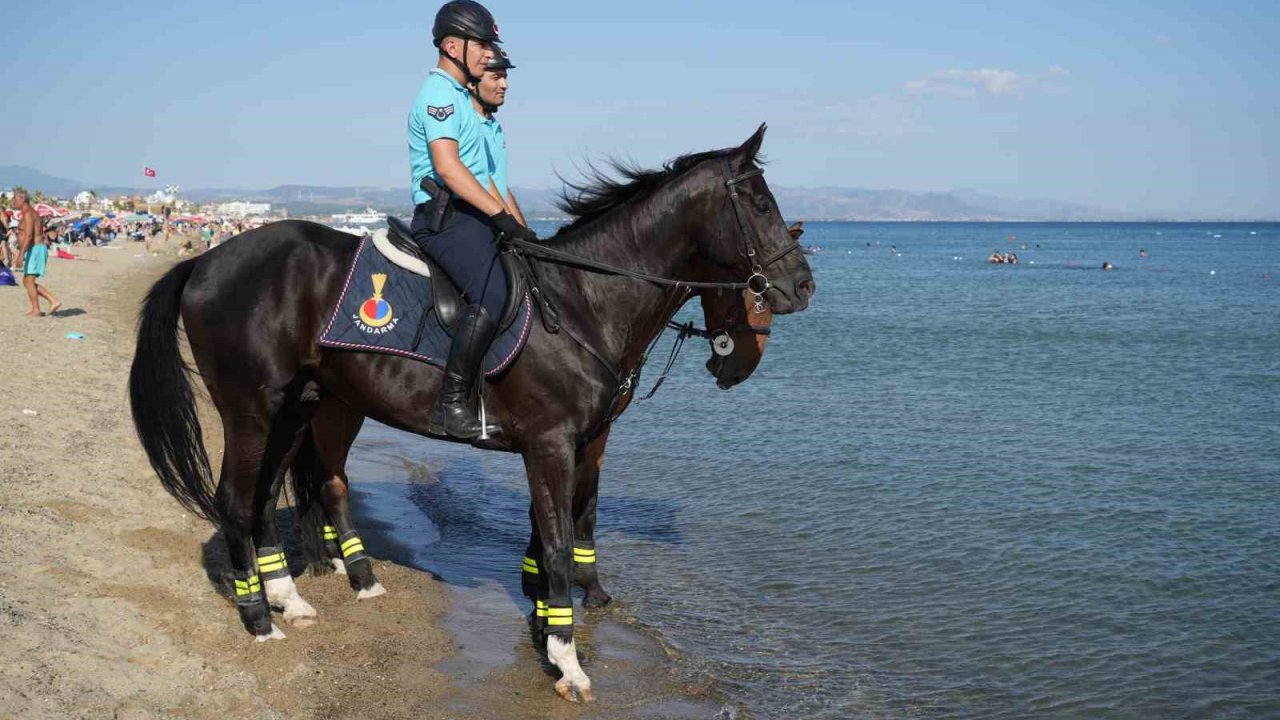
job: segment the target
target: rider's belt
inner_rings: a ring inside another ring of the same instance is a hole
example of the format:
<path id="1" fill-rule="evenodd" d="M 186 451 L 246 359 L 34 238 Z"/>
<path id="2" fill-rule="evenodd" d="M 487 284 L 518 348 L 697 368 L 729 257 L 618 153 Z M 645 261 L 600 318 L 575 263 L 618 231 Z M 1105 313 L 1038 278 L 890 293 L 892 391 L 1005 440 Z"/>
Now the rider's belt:
<path id="1" fill-rule="evenodd" d="M 419 206 L 423 209 L 426 220 L 426 231 L 433 233 L 442 232 L 448 225 L 452 217 L 454 208 L 453 193 L 447 186 L 436 182 L 428 176 L 424 176 L 419 185 L 430 197 L 429 201 Z"/>
<path id="2" fill-rule="evenodd" d="M 359 536 L 353 531 L 343 535 L 339 543 L 344 562 L 348 565 L 357 561 L 369 559 L 368 555 L 365 553 L 363 543 Z"/>
<path id="3" fill-rule="evenodd" d="M 258 570 L 263 580 L 268 580 L 290 576 L 285 554 L 279 547 L 265 547 L 259 549 L 257 559 Z"/>

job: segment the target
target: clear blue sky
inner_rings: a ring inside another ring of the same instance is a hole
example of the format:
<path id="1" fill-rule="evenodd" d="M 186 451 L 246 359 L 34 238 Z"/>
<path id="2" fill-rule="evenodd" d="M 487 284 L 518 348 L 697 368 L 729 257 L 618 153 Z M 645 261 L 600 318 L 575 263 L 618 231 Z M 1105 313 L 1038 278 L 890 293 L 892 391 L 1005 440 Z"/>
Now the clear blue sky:
<path id="1" fill-rule="evenodd" d="M 1214 215 L 1280 213 L 1280 2 L 1038 2 L 861 2 L 806 0 L 778 3 L 649 0 L 625 3 L 498 1 L 490 3 L 517 68 L 502 117 L 511 149 L 513 185 L 558 187 L 554 172 L 570 173 L 585 159 L 614 154 L 652 165 L 682 152 L 734 145 L 767 120 L 770 182 L 779 185 L 945 190 L 965 187 L 998 195 L 1076 200 L 1113 209 Z M 408 185 L 405 121 L 409 103 L 436 56 L 428 38 L 436 4 L 395 0 L 377 3 L 122 1 L 109 2 L 26 2 L 0 16 L 6 75 L 0 125 L 0 164 L 20 164 L 93 183 L 145 185 L 144 164 L 183 187 L 269 187 L 281 183 Z"/>

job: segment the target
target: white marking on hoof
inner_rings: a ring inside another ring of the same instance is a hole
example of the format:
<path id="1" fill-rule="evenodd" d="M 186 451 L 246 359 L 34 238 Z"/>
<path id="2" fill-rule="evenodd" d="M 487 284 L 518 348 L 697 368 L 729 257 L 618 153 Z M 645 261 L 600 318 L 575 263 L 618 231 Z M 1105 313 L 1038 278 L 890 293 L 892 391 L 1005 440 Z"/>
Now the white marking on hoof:
<path id="1" fill-rule="evenodd" d="M 282 610 L 284 619 L 291 627 L 306 627 L 315 623 L 317 619 L 317 611 L 303 599 L 297 591 L 295 583 L 291 577 L 268 579 L 265 584 L 268 602 L 274 608 Z"/>
<path id="2" fill-rule="evenodd" d="M 590 678 L 582 671 L 578 660 L 575 641 L 571 639 L 566 643 L 556 634 L 547 635 L 547 657 L 562 673 L 562 678 L 554 684 L 556 692 L 563 698 L 571 702 L 581 701 L 589 703 L 593 700 Z"/>
<path id="3" fill-rule="evenodd" d="M 282 640 L 286 639 L 286 635 L 273 623 L 271 627 L 272 629 L 270 633 L 265 635 L 256 635 L 254 639 L 258 642 L 266 642 L 270 640 Z"/>
<path id="4" fill-rule="evenodd" d="M 376 582 L 373 586 L 367 589 L 362 589 L 357 592 L 357 600 L 365 600 L 370 599 L 384 595 L 387 591 L 381 584 Z"/>
<path id="5" fill-rule="evenodd" d="M 339 558 L 331 558 L 330 560 L 334 571 L 336 574 L 345 575 L 347 574 L 344 561 Z"/>

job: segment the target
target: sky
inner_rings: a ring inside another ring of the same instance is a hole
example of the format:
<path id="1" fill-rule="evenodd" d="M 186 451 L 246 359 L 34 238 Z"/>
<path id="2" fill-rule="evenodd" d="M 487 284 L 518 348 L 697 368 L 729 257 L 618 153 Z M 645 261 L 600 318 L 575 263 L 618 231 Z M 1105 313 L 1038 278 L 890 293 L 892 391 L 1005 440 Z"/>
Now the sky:
<path id="1" fill-rule="evenodd" d="M 514 64 L 507 104 L 501 111 L 515 187 L 555 188 L 588 162 L 613 155 L 651 167 L 682 153 L 738 145 L 765 121 L 769 182 L 774 185 L 943 191 L 963 188 L 1000 196 L 1074 201 L 1119 211 L 1211 216 L 1280 216 L 1280 2 L 1087 2 L 869 2 L 798 0 L 782 3 L 653 0 L 625 3 L 490 1 Z M 0 14 L 0 40 L 6 69 L 0 110 L 0 165 L 27 165 L 47 173 L 102 185 L 266 188 L 281 184 L 397 186 L 410 184 L 405 127 L 410 103 L 437 57 L 429 39 L 436 4 L 393 0 L 369 3 L 118 0 L 110 4 L 48 0 Z M 142 177 L 144 165 L 158 170 L 155 181 Z"/>

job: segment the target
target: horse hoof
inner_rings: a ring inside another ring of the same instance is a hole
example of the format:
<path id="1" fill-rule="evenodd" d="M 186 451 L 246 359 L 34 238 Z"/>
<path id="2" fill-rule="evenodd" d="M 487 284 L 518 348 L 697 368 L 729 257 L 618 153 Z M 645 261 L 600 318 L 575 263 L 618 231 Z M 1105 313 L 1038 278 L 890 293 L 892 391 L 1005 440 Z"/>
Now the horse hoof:
<path id="1" fill-rule="evenodd" d="M 285 611 L 283 615 L 284 619 L 289 626 L 295 628 L 304 628 L 315 624 L 318 620 L 318 615 L 315 610 L 304 602 L 305 608 L 297 610 L 291 608 Z"/>
<path id="2" fill-rule="evenodd" d="M 286 636 L 273 622 L 270 633 L 258 635 L 254 635 L 257 642 L 266 642 L 270 640 L 282 640 L 286 639 Z"/>
<path id="3" fill-rule="evenodd" d="M 384 595 L 387 591 L 380 583 L 376 583 L 368 589 L 362 589 L 357 592 L 357 600 L 360 601 L 371 599 Z"/>
<path id="4" fill-rule="evenodd" d="M 594 697 L 591 690 L 589 681 L 584 684 L 575 684 L 567 680 L 563 679 L 555 684 L 555 690 L 560 697 L 569 702 L 577 702 L 590 703 L 594 701 Z"/>
<path id="5" fill-rule="evenodd" d="M 609 604 L 612 599 L 611 595 L 600 588 L 596 588 L 588 591 L 583 600 L 583 607 L 592 609 L 601 608 Z"/>

